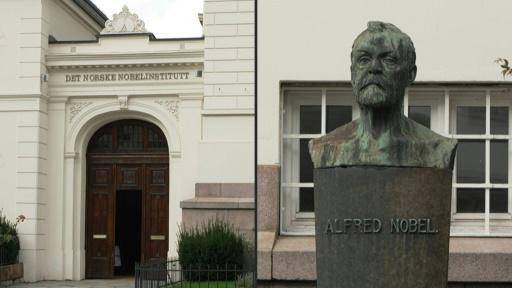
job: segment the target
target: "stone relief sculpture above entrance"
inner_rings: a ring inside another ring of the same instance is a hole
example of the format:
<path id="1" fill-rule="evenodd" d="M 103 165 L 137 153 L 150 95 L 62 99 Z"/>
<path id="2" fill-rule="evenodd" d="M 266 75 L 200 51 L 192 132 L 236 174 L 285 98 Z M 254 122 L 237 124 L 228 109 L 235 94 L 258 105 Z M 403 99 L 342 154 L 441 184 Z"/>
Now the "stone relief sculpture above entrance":
<path id="1" fill-rule="evenodd" d="M 141 20 L 137 14 L 131 13 L 126 5 L 123 7 L 121 12 L 113 15 L 113 19 L 105 21 L 105 28 L 101 32 L 101 34 L 110 34 L 133 33 L 145 33 L 149 32 L 145 28 L 145 23 Z"/>

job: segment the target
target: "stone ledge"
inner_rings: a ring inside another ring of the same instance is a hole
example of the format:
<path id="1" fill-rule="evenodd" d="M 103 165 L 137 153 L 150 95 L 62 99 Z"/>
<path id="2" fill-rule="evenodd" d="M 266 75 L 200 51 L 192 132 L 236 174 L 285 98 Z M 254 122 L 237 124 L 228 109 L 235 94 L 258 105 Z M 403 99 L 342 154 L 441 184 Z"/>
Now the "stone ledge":
<path id="1" fill-rule="evenodd" d="M 450 238 L 449 280 L 455 282 L 512 282 L 512 238 L 457 238 Z"/>
<path id="2" fill-rule="evenodd" d="M 512 238 L 466 238 L 450 237 L 449 282 L 512 282 Z M 278 236 L 276 240 L 270 257 L 272 273 L 271 278 L 277 280 L 316 280 L 316 252 L 314 236 Z M 264 272 L 269 267 L 268 258 L 263 261 L 258 260 L 258 270 Z M 267 253 L 268 246 L 258 247 L 258 255 Z M 261 278 L 258 273 L 258 279 L 268 280 L 268 273 L 263 273 Z"/>
<path id="3" fill-rule="evenodd" d="M 195 197 L 232 197 L 237 198 L 241 197 L 246 198 L 254 198 L 254 183 L 196 183 L 195 188 Z"/>
<path id="4" fill-rule="evenodd" d="M 255 205 L 254 202 L 254 198 L 246 198 L 224 197 L 196 197 L 191 199 L 185 200 L 180 202 L 180 207 L 183 209 L 254 209 Z"/>

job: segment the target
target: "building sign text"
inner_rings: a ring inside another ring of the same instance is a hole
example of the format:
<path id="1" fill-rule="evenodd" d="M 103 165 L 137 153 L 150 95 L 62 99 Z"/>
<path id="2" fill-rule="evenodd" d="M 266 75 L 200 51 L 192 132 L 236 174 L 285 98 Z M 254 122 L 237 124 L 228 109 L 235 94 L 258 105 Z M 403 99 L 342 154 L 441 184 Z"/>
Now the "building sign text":
<path id="1" fill-rule="evenodd" d="M 117 73 L 92 73 L 70 74 L 65 75 L 65 83 L 74 82 L 109 82 L 132 81 L 154 81 L 177 80 L 184 80 L 189 79 L 190 72 L 140 72 L 132 73 L 134 72 L 126 73 L 121 72 Z"/>

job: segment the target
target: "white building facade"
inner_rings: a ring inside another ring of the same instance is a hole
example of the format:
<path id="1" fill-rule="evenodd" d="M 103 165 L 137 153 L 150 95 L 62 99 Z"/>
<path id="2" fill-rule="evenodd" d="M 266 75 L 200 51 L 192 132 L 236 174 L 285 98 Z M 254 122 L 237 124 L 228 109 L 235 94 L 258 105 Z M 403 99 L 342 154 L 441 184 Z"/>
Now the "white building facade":
<path id="1" fill-rule="evenodd" d="M 508 1 L 483 2 L 475 0 L 467 1 L 325 1 L 317 2 L 285 0 L 281 1 L 258 1 L 258 84 L 258 160 L 258 278 L 269 280 L 316 280 L 314 227 L 313 172 L 307 142 L 357 118 L 360 114 L 350 86 L 350 54 L 353 41 L 366 27 L 368 21 L 375 20 L 393 23 L 412 38 L 416 49 L 418 72 L 416 83 L 409 88 L 405 97 L 404 113 L 439 134 L 460 140 L 453 179 L 449 279 L 454 282 L 511 282 L 512 228 L 511 165 L 511 129 L 512 81 L 501 76 L 501 68 L 494 61 L 498 58 L 510 58 L 512 40 L 506 37 L 511 21 L 498 15 L 495 11 L 508 11 L 512 6 Z"/>
<path id="2" fill-rule="evenodd" d="M 114 273 L 114 247 L 119 245 L 119 227 L 134 224 L 119 219 L 122 195 L 135 195 L 137 209 L 138 260 L 176 256 L 176 236 L 180 224 L 194 224 L 213 217 L 225 218 L 238 226 L 250 240 L 254 230 L 254 43 L 254 0 L 205 1 L 203 18 L 204 38 L 158 39 L 145 29 L 143 20 L 125 7 L 110 20 L 89 0 L 9 0 L 0 2 L 0 57 L 4 66 L 0 71 L 0 130 L 6 135 L 0 143 L 0 207 L 11 220 L 22 213 L 28 219 L 18 226 L 26 281 L 112 277 Z"/>

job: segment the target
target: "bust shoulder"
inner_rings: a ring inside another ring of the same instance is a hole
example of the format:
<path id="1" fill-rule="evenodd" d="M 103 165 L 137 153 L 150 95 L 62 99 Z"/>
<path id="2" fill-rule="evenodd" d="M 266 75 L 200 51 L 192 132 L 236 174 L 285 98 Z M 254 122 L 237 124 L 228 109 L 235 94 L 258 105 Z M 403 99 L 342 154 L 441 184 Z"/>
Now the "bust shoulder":
<path id="1" fill-rule="evenodd" d="M 355 166 L 364 165 L 410 167 L 426 167 L 447 169 L 452 168 L 457 144 L 456 140 L 444 137 L 438 134 L 408 118 L 404 118 L 400 134 L 384 140 L 376 140 L 359 133 L 360 125 L 359 119 L 353 121 L 332 131 L 324 136 L 311 140 L 309 144 L 310 154 L 315 168 L 323 168 L 341 166 Z"/>

